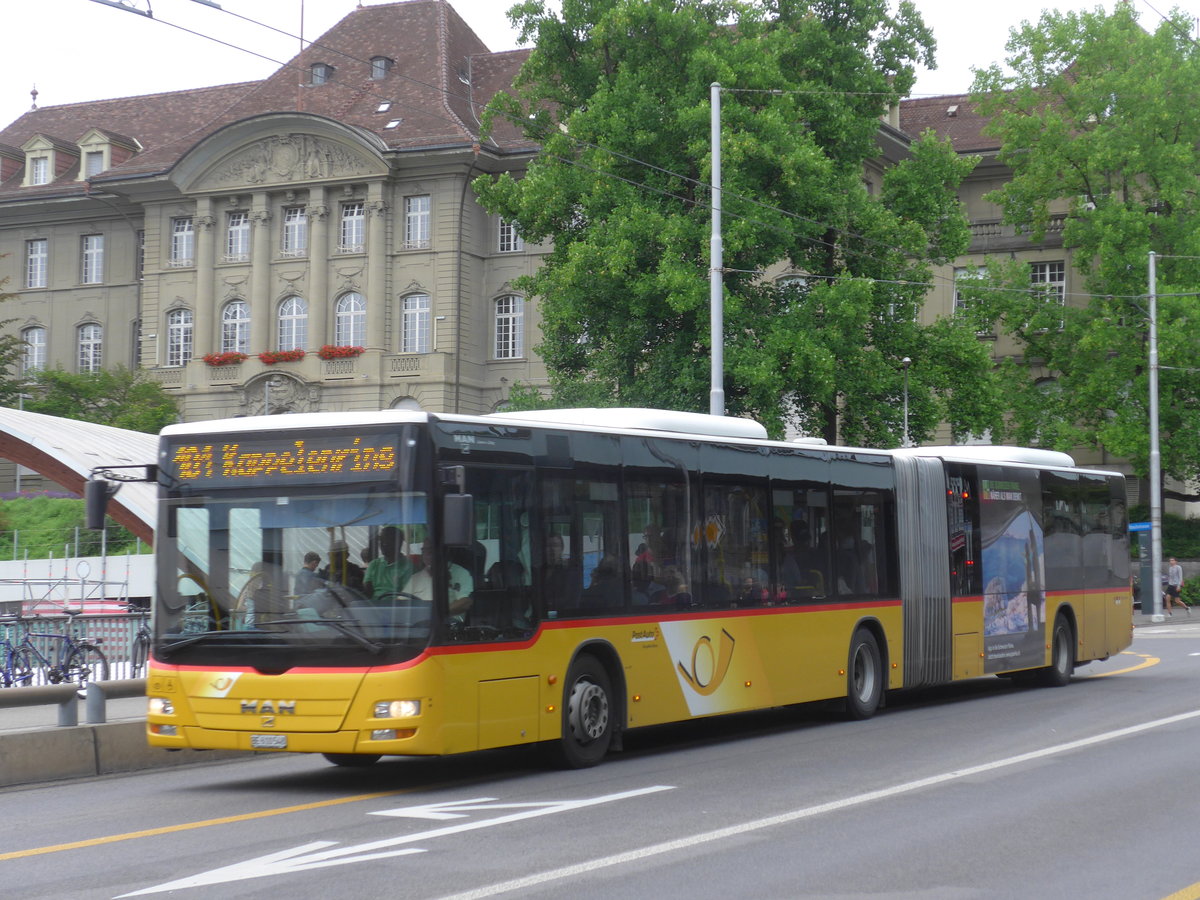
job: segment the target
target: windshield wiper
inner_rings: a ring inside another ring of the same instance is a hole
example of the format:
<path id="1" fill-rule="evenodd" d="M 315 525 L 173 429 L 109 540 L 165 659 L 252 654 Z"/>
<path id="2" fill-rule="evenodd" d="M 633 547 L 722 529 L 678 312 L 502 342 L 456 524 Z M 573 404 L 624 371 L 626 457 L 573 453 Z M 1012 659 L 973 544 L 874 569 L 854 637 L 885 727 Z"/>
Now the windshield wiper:
<path id="1" fill-rule="evenodd" d="M 335 619 L 311 618 L 296 618 L 294 619 L 271 619 L 269 624 L 276 625 L 307 624 L 319 624 L 331 627 L 348 637 L 370 652 L 375 655 L 382 653 L 384 645 L 372 641 L 348 626 L 345 622 Z"/>

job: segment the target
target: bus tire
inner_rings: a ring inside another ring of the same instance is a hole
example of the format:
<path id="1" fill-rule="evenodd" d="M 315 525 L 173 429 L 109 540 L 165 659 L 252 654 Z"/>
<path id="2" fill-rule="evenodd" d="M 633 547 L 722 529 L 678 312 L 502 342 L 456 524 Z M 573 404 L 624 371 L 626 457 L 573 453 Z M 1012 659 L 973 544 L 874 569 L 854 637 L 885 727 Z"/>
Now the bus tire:
<path id="1" fill-rule="evenodd" d="M 556 748 L 559 762 L 568 768 L 586 768 L 598 764 L 608 752 L 613 739 L 615 706 L 612 695 L 611 681 L 605 668 L 594 656 L 583 654 L 578 657 L 570 668 L 564 689 L 563 702 L 562 736 Z"/>
<path id="2" fill-rule="evenodd" d="M 323 757 L 329 762 L 339 767 L 356 768 L 362 768 L 371 766 L 380 760 L 381 754 L 322 753 Z"/>
<path id="3" fill-rule="evenodd" d="M 847 690 L 845 710 L 847 717 L 853 720 L 862 720 L 872 717 L 880 706 L 883 693 L 883 671 L 881 654 L 874 634 L 866 628 L 860 628 L 854 633 L 849 650 L 847 673 Z"/>
<path id="4" fill-rule="evenodd" d="M 1061 687 L 1069 684 L 1075 667 L 1073 650 L 1074 646 L 1074 634 L 1065 616 L 1057 615 L 1051 636 L 1051 665 L 1035 672 L 1037 683 L 1046 687 Z"/>

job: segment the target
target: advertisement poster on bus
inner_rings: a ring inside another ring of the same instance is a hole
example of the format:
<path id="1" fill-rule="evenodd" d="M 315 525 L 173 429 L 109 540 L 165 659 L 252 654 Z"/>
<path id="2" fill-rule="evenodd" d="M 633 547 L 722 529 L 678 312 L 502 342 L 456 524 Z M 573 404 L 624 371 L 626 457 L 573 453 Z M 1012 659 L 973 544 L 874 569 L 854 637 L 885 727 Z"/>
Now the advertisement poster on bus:
<path id="1" fill-rule="evenodd" d="M 1040 520 L 1041 494 L 1036 472 L 996 467 L 980 467 L 980 516 L 982 532 L 982 565 L 985 671 L 992 672 L 1042 665 L 1044 661 L 1044 617 L 1045 613 L 1044 538 Z"/>

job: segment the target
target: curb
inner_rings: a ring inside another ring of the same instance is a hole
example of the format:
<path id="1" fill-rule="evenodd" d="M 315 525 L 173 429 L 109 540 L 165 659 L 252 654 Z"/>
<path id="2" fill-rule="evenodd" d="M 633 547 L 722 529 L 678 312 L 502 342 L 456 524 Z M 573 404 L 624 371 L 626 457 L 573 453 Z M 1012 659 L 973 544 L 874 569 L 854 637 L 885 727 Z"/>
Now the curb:
<path id="1" fill-rule="evenodd" d="M 145 721 L 139 720 L 79 726 L 32 729 L 0 733 L 0 787 L 177 766 L 228 759 L 244 759 L 254 755 L 239 751 L 168 750 L 146 745 Z"/>

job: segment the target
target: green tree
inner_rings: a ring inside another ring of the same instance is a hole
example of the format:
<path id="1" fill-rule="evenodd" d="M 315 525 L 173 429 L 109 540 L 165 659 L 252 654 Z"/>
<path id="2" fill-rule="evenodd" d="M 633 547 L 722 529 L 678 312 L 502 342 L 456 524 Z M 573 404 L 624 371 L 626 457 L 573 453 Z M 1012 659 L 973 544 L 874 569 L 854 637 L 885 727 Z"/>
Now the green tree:
<path id="1" fill-rule="evenodd" d="M 555 402 L 573 405 L 632 405 L 707 411 L 709 390 L 710 82 L 722 83 L 725 397 L 729 413 L 757 417 L 777 436 L 789 420 L 811 433 L 862 444 L 895 445 L 902 435 L 903 357 L 910 357 L 910 431 L 925 437 L 943 420 L 960 433 L 994 427 L 997 406 L 986 349 L 959 322 L 918 323 L 932 262 L 948 260 L 965 249 L 969 233 L 954 190 L 973 164 L 930 135 L 913 145 L 911 157 L 890 168 L 873 195 L 864 186 L 864 166 L 879 157 L 880 113 L 912 88 L 915 62 L 931 60 L 932 37 L 909 1 L 891 14 L 887 0 L 823 2 L 704 0 L 564 0 L 559 14 L 532 0 L 513 7 L 509 17 L 534 47 L 511 95 L 499 96 L 484 119 L 498 128 L 516 122 L 541 149 L 523 178 L 483 176 L 474 185 L 484 207 L 514 223 L 525 239 L 553 243 L 543 266 L 516 286 L 540 302 L 544 340 L 538 348 L 548 367 Z M 805 278 L 783 285 L 763 279 L 766 268 L 788 259 Z"/>
<path id="2" fill-rule="evenodd" d="M 114 369 L 87 373 L 72 373 L 59 368 L 41 370 L 31 374 L 30 400 L 25 403 L 25 410 L 153 434 L 178 419 L 178 401 L 142 371 L 119 366 Z"/>
<path id="3" fill-rule="evenodd" d="M 984 313 L 1024 343 L 1025 364 L 1009 366 L 1016 437 L 1063 449 L 1091 445 L 1132 460 L 1138 474 L 1148 473 L 1148 328 L 1146 294 L 1149 250 L 1161 255 L 1158 266 L 1162 472 L 1182 480 L 1200 477 L 1200 381 L 1188 367 L 1196 364 L 1200 323 L 1200 200 L 1195 177 L 1200 167 L 1200 50 L 1190 36 L 1191 20 L 1176 12 L 1151 33 L 1142 28 L 1130 4 L 1118 4 L 1113 12 L 1045 13 L 1036 24 L 1025 23 L 1011 32 L 1007 74 L 997 66 L 978 74 L 974 87 L 981 112 L 991 117 L 990 131 L 1002 140 L 1001 160 L 1012 169 L 1012 179 L 989 197 L 1003 206 L 1005 219 L 1039 240 L 1057 224 L 1090 296 L 1062 307 L 1029 288 L 1028 269 L 997 266 L 994 283 L 1025 289 L 987 293 Z M 1028 363 L 1054 380 L 1030 380 Z"/>

